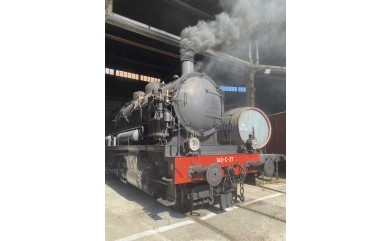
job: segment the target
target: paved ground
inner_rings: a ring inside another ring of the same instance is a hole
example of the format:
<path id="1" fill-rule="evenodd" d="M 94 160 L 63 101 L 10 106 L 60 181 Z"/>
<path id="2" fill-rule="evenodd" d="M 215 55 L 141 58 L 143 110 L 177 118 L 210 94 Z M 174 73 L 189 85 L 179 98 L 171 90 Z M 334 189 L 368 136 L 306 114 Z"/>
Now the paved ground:
<path id="1" fill-rule="evenodd" d="M 258 181 L 257 184 L 266 188 L 245 184 L 245 193 L 246 199 L 244 203 L 239 203 L 232 208 L 222 211 L 217 206 L 209 206 L 204 209 L 198 209 L 199 216 L 192 216 L 174 211 L 160 204 L 153 198 L 128 184 L 127 185 L 117 180 L 112 176 L 106 176 L 105 192 L 106 196 L 106 241 L 123 240 L 235 240 L 285 240 L 286 218 L 286 192 L 285 179 L 266 181 Z"/>

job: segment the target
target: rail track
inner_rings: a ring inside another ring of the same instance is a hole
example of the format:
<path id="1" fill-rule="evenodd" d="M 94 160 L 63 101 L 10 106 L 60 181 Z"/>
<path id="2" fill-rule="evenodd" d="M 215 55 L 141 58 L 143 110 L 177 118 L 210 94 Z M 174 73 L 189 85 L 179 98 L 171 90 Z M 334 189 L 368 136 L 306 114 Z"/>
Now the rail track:
<path id="1" fill-rule="evenodd" d="M 269 190 L 280 193 L 285 194 L 286 194 L 286 191 L 282 191 L 278 190 L 268 187 L 263 186 L 259 186 L 260 188 Z"/>
<path id="2" fill-rule="evenodd" d="M 243 203 L 238 203 L 234 204 L 234 206 L 229 208 L 224 211 L 211 213 L 201 216 L 195 211 L 195 215 L 190 215 L 190 212 L 185 215 L 195 222 L 201 225 L 230 240 L 241 240 L 234 237 L 225 231 L 217 227 L 212 225 L 205 221 L 214 217 L 222 214 L 226 212 L 234 211 L 238 209 L 242 209 L 250 212 L 257 215 L 275 220 L 282 223 L 286 224 L 286 220 L 270 214 L 251 208 L 253 204 L 261 202 L 267 199 L 284 195 L 285 197 L 286 192 L 267 187 L 261 186 L 251 185 L 261 189 L 265 189 L 271 191 L 281 194 L 282 195 L 270 195 L 263 198 L 265 199 L 259 198 L 259 200 L 255 199 L 247 201 Z"/>
<path id="3" fill-rule="evenodd" d="M 180 213 L 160 205 L 155 205 L 154 199 L 147 195 L 143 195 L 137 190 L 129 189 L 129 186 L 119 184 L 116 180 L 107 180 L 106 184 L 115 189 L 111 192 L 111 197 L 118 197 L 117 202 L 123 205 L 116 205 L 115 207 L 122 206 L 128 208 L 124 209 L 123 218 L 127 219 L 133 224 L 130 226 L 118 226 L 119 229 L 113 229 L 113 226 L 108 226 L 107 232 L 111 234 L 106 240 L 119 240 L 123 241 L 152 239 L 171 240 L 195 239 L 232 240 L 285 240 L 285 230 L 286 224 L 284 198 L 286 195 L 283 184 L 260 186 L 245 184 L 246 193 L 247 193 L 245 202 L 240 202 L 236 203 L 231 207 L 224 210 L 220 210 L 217 205 L 208 205 L 203 208 L 195 209 L 193 215 L 186 213 Z M 157 225 L 153 224 L 153 228 L 145 228 L 155 222 L 154 220 L 170 220 L 167 225 Z M 119 212 L 108 207 L 108 219 L 113 220 L 111 212 Z M 142 223 L 132 223 L 136 216 Z M 114 220 L 119 220 L 117 214 Z M 126 233 L 123 229 L 129 229 Z M 120 235 L 116 232 L 124 232 Z M 139 202 L 144 204 L 139 206 Z M 131 230 L 139 230 L 136 232 Z"/>

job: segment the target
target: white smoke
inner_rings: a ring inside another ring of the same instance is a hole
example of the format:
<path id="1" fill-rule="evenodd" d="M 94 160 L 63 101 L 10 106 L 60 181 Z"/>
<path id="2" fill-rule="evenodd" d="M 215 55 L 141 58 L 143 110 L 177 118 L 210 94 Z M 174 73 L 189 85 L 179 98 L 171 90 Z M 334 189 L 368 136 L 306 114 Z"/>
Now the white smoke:
<path id="1" fill-rule="evenodd" d="M 285 0 L 219 0 L 224 12 L 215 16 L 216 19 L 212 21 L 199 21 L 196 25 L 185 28 L 181 33 L 181 58 L 191 59 L 196 54 L 211 48 L 218 49 L 223 52 L 242 58 L 248 58 L 248 45 L 249 41 L 258 42 L 261 56 L 268 58 L 273 58 L 273 55 L 282 56 L 285 60 L 285 21 L 286 23 L 285 11 L 286 5 Z M 203 65 L 207 68 L 206 63 L 201 63 L 199 67 Z"/>
<path id="2" fill-rule="evenodd" d="M 216 20 L 212 21 L 206 22 L 202 20 L 198 22 L 196 26 L 186 27 L 181 33 L 181 58 L 192 58 L 194 54 L 199 53 L 209 48 L 212 48 L 219 45 L 223 43 L 229 45 L 232 41 L 236 41 L 240 37 L 239 19 L 231 19 L 227 13 L 224 12 L 216 15 Z"/>

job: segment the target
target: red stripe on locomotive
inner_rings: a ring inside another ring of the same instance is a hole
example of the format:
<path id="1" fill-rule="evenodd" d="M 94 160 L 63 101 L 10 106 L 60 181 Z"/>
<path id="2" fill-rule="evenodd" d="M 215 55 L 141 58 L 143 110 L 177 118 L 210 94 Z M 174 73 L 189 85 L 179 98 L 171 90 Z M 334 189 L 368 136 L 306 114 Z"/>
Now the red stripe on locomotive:
<path id="1" fill-rule="evenodd" d="M 245 163 L 250 161 L 253 162 L 260 162 L 260 153 L 254 154 L 234 154 L 212 155 L 190 156 L 183 156 L 175 158 L 175 184 L 179 184 L 197 181 L 205 180 L 205 178 L 198 178 L 200 177 L 190 179 L 188 171 L 190 166 L 197 165 L 201 165 L 207 167 L 214 163 L 218 164 L 223 168 L 228 166 L 232 166 L 236 164 L 239 164 L 245 167 Z M 258 170 L 247 170 L 246 173 L 254 173 L 258 172 Z M 240 174 L 239 173 L 239 168 L 236 168 L 236 175 Z"/>

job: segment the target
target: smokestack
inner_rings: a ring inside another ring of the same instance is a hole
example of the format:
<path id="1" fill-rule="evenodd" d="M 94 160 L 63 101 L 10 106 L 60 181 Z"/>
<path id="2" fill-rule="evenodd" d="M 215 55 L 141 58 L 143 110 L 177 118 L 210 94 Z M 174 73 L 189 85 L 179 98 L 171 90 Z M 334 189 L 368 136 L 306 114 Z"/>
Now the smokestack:
<path id="1" fill-rule="evenodd" d="M 182 57 L 181 60 L 182 72 L 182 76 L 186 75 L 186 74 L 194 72 L 194 56 L 190 57 Z"/>

